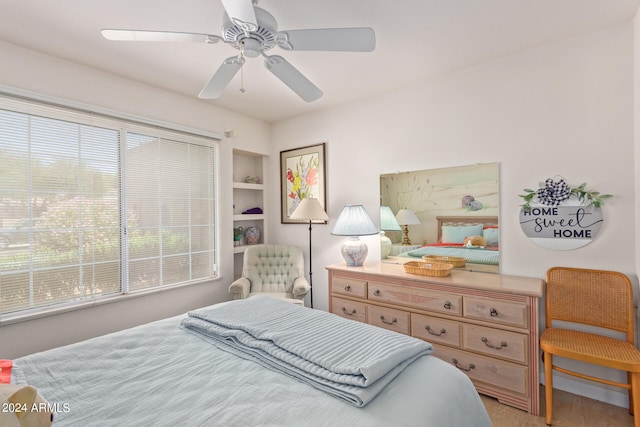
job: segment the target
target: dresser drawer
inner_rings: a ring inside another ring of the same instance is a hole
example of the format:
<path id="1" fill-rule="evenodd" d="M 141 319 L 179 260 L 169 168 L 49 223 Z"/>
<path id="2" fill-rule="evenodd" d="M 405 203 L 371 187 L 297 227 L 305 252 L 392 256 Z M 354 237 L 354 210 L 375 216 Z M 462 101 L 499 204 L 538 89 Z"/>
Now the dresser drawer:
<path id="1" fill-rule="evenodd" d="M 334 276 L 332 282 L 332 292 L 339 294 L 348 295 L 361 298 L 366 298 L 367 294 L 367 282 L 363 280 L 352 279 L 338 276 Z"/>
<path id="2" fill-rule="evenodd" d="M 332 299 L 332 312 L 342 317 L 366 323 L 367 318 L 366 313 L 366 304 L 362 302 L 357 302 L 340 298 L 334 297 Z"/>
<path id="3" fill-rule="evenodd" d="M 470 297 L 464 297 L 464 317 L 524 328 L 528 328 L 528 324 L 529 313 L 528 306 L 524 303 L 520 303 Z"/>
<path id="4" fill-rule="evenodd" d="M 435 346 L 434 355 L 454 365 L 467 374 L 474 383 L 482 383 L 483 386 L 494 389 L 499 388 L 525 396 L 528 396 L 529 385 L 528 384 L 529 368 L 525 366 L 510 362 L 495 359 L 455 349 L 442 346 Z"/>
<path id="5" fill-rule="evenodd" d="M 506 359 L 521 363 L 527 363 L 528 359 L 528 335 L 479 326 L 477 325 L 465 324 L 463 327 L 463 348 L 492 356 Z"/>
<path id="6" fill-rule="evenodd" d="M 398 310 L 385 307 L 381 307 L 373 305 L 368 305 L 367 310 L 367 323 L 404 334 L 409 335 L 410 329 L 409 323 L 410 313 L 405 311 Z"/>
<path id="7" fill-rule="evenodd" d="M 457 316 L 462 316 L 462 297 L 458 295 L 434 292 L 430 290 L 415 288 L 397 286 L 374 282 L 368 282 L 368 299 L 376 301 L 385 302 L 407 306 Z"/>
<path id="8" fill-rule="evenodd" d="M 458 322 L 412 313 L 411 316 L 411 335 L 431 343 L 439 343 L 457 347 L 461 347 L 462 324 Z"/>

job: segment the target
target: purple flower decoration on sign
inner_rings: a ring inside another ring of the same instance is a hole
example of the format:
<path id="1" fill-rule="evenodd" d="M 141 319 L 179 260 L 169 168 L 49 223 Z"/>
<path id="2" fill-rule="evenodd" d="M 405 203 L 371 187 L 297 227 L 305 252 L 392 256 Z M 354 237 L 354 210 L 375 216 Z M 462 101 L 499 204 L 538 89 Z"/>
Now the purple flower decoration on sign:
<path id="1" fill-rule="evenodd" d="M 553 179 L 549 178 L 545 181 L 545 186 L 537 190 L 537 196 L 540 203 L 549 206 L 557 206 L 561 203 L 569 198 L 570 194 L 570 188 L 562 178 L 556 182 Z"/>

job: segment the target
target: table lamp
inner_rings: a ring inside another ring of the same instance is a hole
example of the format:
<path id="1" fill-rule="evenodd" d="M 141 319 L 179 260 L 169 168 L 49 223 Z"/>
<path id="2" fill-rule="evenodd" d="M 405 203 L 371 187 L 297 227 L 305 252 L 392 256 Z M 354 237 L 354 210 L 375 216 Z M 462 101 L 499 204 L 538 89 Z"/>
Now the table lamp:
<path id="1" fill-rule="evenodd" d="M 408 209 L 400 209 L 396 215 L 396 220 L 397 218 L 398 223 L 404 226 L 404 233 L 403 238 L 402 245 L 411 245 L 411 240 L 410 242 L 409 236 L 408 225 L 413 225 L 420 224 L 419 220 L 413 211 Z"/>
<path id="2" fill-rule="evenodd" d="M 331 234 L 350 237 L 342 246 L 341 251 L 342 255 L 346 262 L 347 266 L 362 266 L 366 258 L 368 251 L 367 245 L 359 239 L 359 236 L 373 235 L 379 232 L 375 225 L 362 205 L 349 205 L 344 207 L 337 221 Z"/>
<path id="3" fill-rule="evenodd" d="M 312 221 L 319 221 L 326 222 L 329 218 L 320 202 L 315 198 L 308 197 L 301 201 L 289 218 L 293 220 L 303 220 L 309 222 L 309 283 L 311 287 L 310 294 L 310 305 L 313 309 L 313 297 L 312 268 Z"/>
<path id="4" fill-rule="evenodd" d="M 385 235 L 385 231 L 401 231 L 402 229 L 389 206 L 380 206 L 380 226 L 381 254 L 381 258 L 384 259 L 388 257 L 391 251 L 392 243 L 390 239 Z"/>

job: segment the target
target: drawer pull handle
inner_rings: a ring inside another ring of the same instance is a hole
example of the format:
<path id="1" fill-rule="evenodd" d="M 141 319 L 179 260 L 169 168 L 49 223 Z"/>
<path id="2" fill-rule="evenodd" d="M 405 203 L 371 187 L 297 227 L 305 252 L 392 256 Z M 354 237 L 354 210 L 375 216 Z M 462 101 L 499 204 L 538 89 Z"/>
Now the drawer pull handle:
<path id="1" fill-rule="evenodd" d="M 350 312 L 347 311 L 345 307 L 342 307 L 342 312 L 346 315 L 352 316 L 356 314 L 356 310 L 354 309 Z"/>
<path id="2" fill-rule="evenodd" d="M 490 310 L 490 316 L 493 317 L 497 317 L 499 314 L 496 309 L 492 307 Z"/>
<path id="3" fill-rule="evenodd" d="M 508 346 L 508 343 L 504 341 L 501 342 L 500 346 L 495 346 L 489 343 L 488 344 L 488 340 L 486 337 L 482 337 L 481 340 L 486 346 L 494 349 L 499 350 Z"/>
<path id="4" fill-rule="evenodd" d="M 452 307 L 452 305 L 450 301 L 446 301 L 444 304 L 444 308 L 447 309 L 451 309 Z"/>
<path id="5" fill-rule="evenodd" d="M 351 290 L 351 286 L 350 285 L 346 285 L 344 288 L 344 290 L 348 292 L 349 291 Z"/>
<path id="6" fill-rule="evenodd" d="M 380 290 L 375 290 L 373 294 L 375 295 L 373 296 L 380 296 L 381 293 Z"/>
<path id="7" fill-rule="evenodd" d="M 431 329 L 429 325 L 428 324 L 425 328 L 429 334 L 436 336 L 440 336 L 446 333 L 446 329 L 442 328 L 439 333 L 435 332 Z"/>
<path id="8" fill-rule="evenodd" d="M 475 364 L 471 363 L 468 368 L 464 368 L 458 365 L 458 362 L 456 358 L 454 358 L 453 357 L 452 362 L 457 368 L 466 372 L 468 372 L 475 368 Z"/>
<path id="9" fill-rule="evenodd" d="M 394 319 L 390 322 L 386 320 L 385 319 L 383 315 L 381 315 L 380 318 L 380 320 L 384 323 L 388 325 L 392 325 L 396 323 L 397 323 L 397 318 L 392 318 Z"/>

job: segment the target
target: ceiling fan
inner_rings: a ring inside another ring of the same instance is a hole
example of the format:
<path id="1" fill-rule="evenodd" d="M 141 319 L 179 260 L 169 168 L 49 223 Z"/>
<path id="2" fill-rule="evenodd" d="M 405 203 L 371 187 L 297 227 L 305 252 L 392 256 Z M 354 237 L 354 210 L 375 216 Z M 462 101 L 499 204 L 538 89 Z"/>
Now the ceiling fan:
<path id="1" fill-rule="evenodd" d="M 254 58 L 262 55 L 265 59 L 264 66 L 306 102 L 313 102 L 322 96 L 323 92 L 285 59 L 278 55 L 267 55 L 266 52 L 276 46 L 288 51 L 324 51 L 369 52 L 375 49 L 375 34 L 373 29 L 367 27 L 314 29 L 278 31 L 276 19 L 265 10 L 256 6 L 257 0 L 221 0 L 225 10 L 222 28 L 222 36 L 198 33 L 113 29 L 104 29 L 100 32 L 106 39 L 120 41 L 160 41 L 214 43 L 221 41 L 240 51 L 239 55 L 227 58 L 199 94 L 198 98 L 207 99 L 218 98 L 245 62 L 245 58 Z"/>

